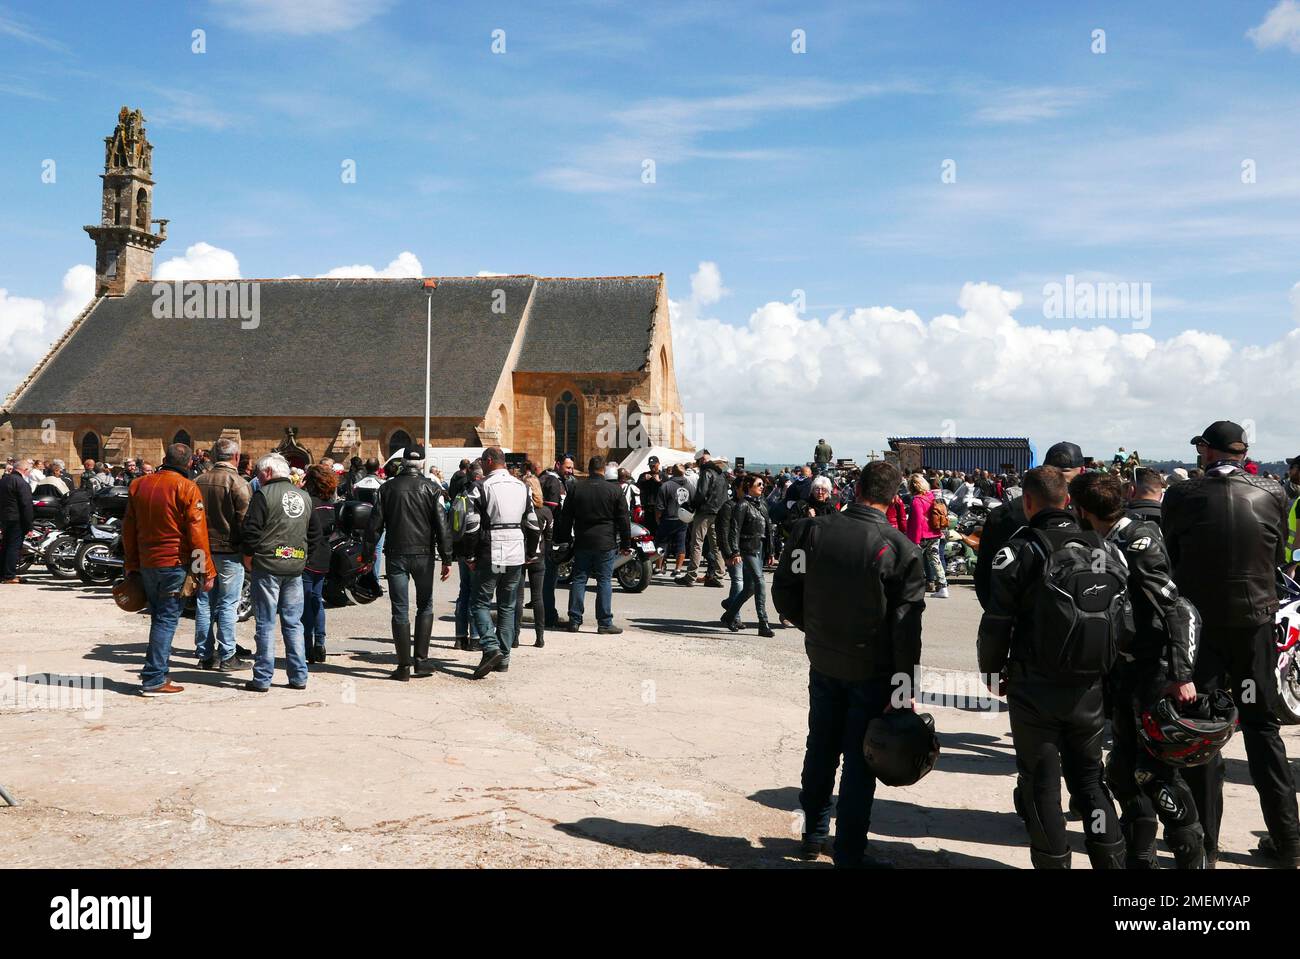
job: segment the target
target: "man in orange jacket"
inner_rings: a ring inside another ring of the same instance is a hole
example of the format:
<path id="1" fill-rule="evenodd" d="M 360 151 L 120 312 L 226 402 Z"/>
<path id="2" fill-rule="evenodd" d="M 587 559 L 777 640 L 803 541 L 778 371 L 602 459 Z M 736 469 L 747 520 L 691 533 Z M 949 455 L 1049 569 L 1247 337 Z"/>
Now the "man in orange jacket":
<path id="1" fill-rule="evenodd" d="M 216 571 L 211 557 L 203 496 L 187 474 L 192 450 L 182 443 L 167 447 L 164 465 L 158 471 L 142 476 L 132 483 L 122 531 L 126 575 L 139 576 L 150 605 L 151 623 L 147 655 L 141 678 L 143 696 L 158 696 L 183 692 L 183 687 L 169 681 L 168 674 L 173 639 L 183 607 L 182 588 L 187 571 L 198 577 L 200 589 L 212 590 Z"/>

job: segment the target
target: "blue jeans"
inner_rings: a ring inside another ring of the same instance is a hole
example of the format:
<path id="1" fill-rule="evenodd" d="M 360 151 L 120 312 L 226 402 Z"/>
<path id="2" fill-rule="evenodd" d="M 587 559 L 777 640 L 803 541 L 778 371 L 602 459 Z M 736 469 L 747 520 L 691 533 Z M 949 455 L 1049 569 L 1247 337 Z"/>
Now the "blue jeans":
<path id="1" fill-rule="evenodd" d="M 326 614 L 323 589 L 327 573 L 304 570 L 302 575 L 304 602 L 302 621 L 304 637 L 304 645 L 312 645 L 324 649 L 326 642 Z"/>
<path id="2" fill-rule="evenodd" d="M 733 565 L 728 563 L 726 567 L 730 581 L 729 595 L 722 602 L 723 609 L 729 612 L 742 590 L 743 576 L 743 569 L 741 564 Z"/>
<path id="3" fill-rule="evenodd" d="M 473 575 L 465 560 L 458 560 L 458 595 L 455 606 L 456 636 L 477 638 L 479 634 L 477 624 L 471 613 L 472 595 L 472 583 Z"/>
<path id="4" fill-rule="evenodd" d="M 499 650 L 508 664 L 515 635 L 515 605 L 521 578 L 522 566 L 494 567 L 480 563 L 473 574 L 472 599 L 472 611 L 477 624 L 480 644 L 485 654 Z M 497 615 L 495 627 L 491 615 L 494 597 Z"/>
<path id="5" fill-rule="evenodd" d="M 728 567 L 734 577 L 735 570 L 740 569 L 744 586 L 738 594 L 734 593 L 735 586 L 733 577 L 733 596 L 728 599 L 726 608 L 729 615 L 734 618 L 749 598 L 754 597 L 757 617 L 760 624 L 767 624 L 766 593 L 766 585 L 763 573 L 763 555 L 742 554 L 742 561 L 739 567 Z"/>
<path id="6" fill-rule="evenodd" d="M 612 585 L 613 565 L 616 553 L 615 549 L 603 550 L 581 549 L 574 552 L 573 572 L 569 590 L 568 616 L 571 623 L 580 624 L 583 619 L 586 589 L 589 576 L 594 574 L 596 578 L 596 618 L 599 626 L 613 626 L 612 605 Z"/>
<path id="7" fill-rule="evenodd" d="M 186 571 L 182 566 L 162 568 L 143 568 L 139 570 L 150 609 L 151 621 L 145 664 L 141 674 L 141 686 L 148 691 L 166 684 L 174 635 L 180 618 L 183 604 L 180 594 Z"/>
<path id="8" fill-rule="evenodd" d="M 303 635 L 302 618 L 304 603 L 302 575 L 282 576 L 255 570 L 252 574 L 252 593 L 255 610 L 256 654 L 253 671 L 253 684 L 268 689 L 274 676 L 275 656 L 274 631 L 278 614 L 285 649 L 286 669 L 290 683 L 305 686 L 308 676 Z"/>
<path id="9" fill-rule="evenodd" d="M 863 753 L 863 743 L 869 721 L 883 715 L 890 696 L 889 682 L 882 678 L 857 681 L 839 680 L 810 668 L 808 734 L 801 780 L 800 804 L 805 816 L 804 837 L 825 841 L 828 837 L 836 772 L 843 755 L 843 764 L 838 801 L 835 806 L 836 828 L 833 856 L 836 867 L 861 866 L 876 784 L 875 776 L 868 770 Z"/>
<path id="10" fill-rule="evenodd" d="M 409 587 L 413 583 L 416 594 L 416 617 L 431 614 L 433 609 L 434 570 L 435 560 L 431 555 L 397 555 L 386 560 L 386 565 L 391 607 L 391 622 L 397 626 L 409 625 L 411 621 Z"/>
<path id="11" fill-rule="evenodd" d="M 216 647 L 215 653 L 222 662 L 235 655 L 237 616 L 237 608 L 244 580 L 245 569 L 240 554 L 212 554 L 217 576 L 212 591 L 199 591 L 196 598 L 195 621 L 195 643 L 199 661 L 208 661 L 214 657 L 214 638 Z"/>

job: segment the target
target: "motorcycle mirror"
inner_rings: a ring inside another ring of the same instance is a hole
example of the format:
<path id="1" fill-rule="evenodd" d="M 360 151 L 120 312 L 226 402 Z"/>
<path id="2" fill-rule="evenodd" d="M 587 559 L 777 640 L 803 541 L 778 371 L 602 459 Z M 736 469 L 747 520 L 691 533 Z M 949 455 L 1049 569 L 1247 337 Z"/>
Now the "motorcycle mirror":
<path id="1" fill-rule="evenodd" d="M 1294 549 L 1291 556 L 1292 561 L 1300 562 L 1300 549 Z"/>

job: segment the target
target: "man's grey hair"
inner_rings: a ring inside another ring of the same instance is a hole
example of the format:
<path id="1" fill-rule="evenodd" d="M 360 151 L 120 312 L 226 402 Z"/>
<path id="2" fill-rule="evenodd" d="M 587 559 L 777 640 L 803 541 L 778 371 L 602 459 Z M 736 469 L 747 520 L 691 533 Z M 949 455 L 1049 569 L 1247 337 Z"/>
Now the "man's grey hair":
<path id="1" fill-rule="evenodd" d="M 233 440 L 228 438 L 220 438 L 214 444 L 212 450 L 212 457 L 214 462 L 225 462 L 237 459 L 240 452 L 239 444 Z"/>
<path id="2" fill-rule="evenodd" d="M 54 459 L 50 461 L 51 467 L 55 467 L 61 470 L 66 468 L 65 462 L 61 459 Z"/>
<path id="3" fill-rule="evenodd" d="M 265 471 L 270 471 L 272 479 L 285 479 L 290 477 L 290 465 L 283 455 L 276 453 L 271 453 L 259 459 L 256 465 L 256 471 L 259 476 Z"/>

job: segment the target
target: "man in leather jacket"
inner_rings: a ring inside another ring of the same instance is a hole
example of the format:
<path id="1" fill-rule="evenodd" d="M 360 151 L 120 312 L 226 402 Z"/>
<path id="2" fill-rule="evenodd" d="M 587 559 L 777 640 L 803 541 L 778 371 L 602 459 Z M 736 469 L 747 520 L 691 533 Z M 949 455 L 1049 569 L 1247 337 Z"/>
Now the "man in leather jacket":
<path id="1" fill-rule="evenodd" d="M 1097 534 L 1081 531 L 1074 515 L 1065 509 L 1068 497 L 1063 470 L 1046 465 L 1025 473 L 1022 499 L 1029 526 L 1000 548 L 992 559 L 989 598 L 979 628 L 977 650 L 979 668 L 991 690 L 1007 696 L 1018 774 L 1014 801 L 1029 833 L 1031 861 L 1037 869 L 1070 869 L 1071 857 L 1060 802 L 1060 780 L 1064 772 L 1073 805 L 1079 809 L 1085 826 L 1085 847 L 1094 869 L 1124 869 L 1125 848 L 1114 804 L 1102 785 L 1102 740 L 1104 725 L 1104 674 L 1064 673 L 1052 649 L 1066 637 L 1040 634 L 1038 607 L 1044 592 L 1044 575 L 1048 559 L 1046 543 L 1055 551 L 1075 547 L 1083 561 L 1095 564 L 1100 557 L 1105 568 L 1122 568 L 1123 560 L 1115 546 L 1103 543 Z"/>
<path id="2" fill-rule="evenodd" d="M 1192 793 L 1177 768 L 1157 760 L 1139 744 L 1137 729 L 1142 711 L 1167 695 L 1184 704 L 1196 700 L 1193 666 L 1200 639 L 1200 617 L 1195 608 L 1179 594 L 1171 576 L 1169 561 L 1158 524 L 1131 512 L 1124 514 L 1121 483 L 1111 474 L 1084 473 L 1070 484 L 1071 500 L 1083 524 L 1120 548 L 1128 565 L 1128 593 L 1133 612 L 1135 635 L 1110 677 L 1112 698 L 1112 748 L 1106 764 L 1106 780 L 1121 806 L 1121 828 L 1127 848 L 1127 869 L 1157 869 L 1156 843 L 1157 819 L 1164 824 L 1166 841 L 1180 869 L 1205 869 L 1203 834 Z"/>
<path id="3" fill-rule="evenodd" d="M 1152 524 L 1158 528 L 1161 520 L 1162 507 L 1165 485 L 1158 471 L 1145 467 L 1139 467 L 1134 472 L 1134 477 L 1129 486 L 1130 498 L 1127 509 L 1128 514 L 1135 519 Z"/>
<path id="4" fill-rule="evenodd" d="M 445 493 L 441 485 L 422 475 L 422 447 L 410 447 L 396 476 L 383 483 L 376 491 L 376 501 L 365 536 L 364 549 L 368 555 L 383 534 L 391 608 L 391 627 L 399 663 L 391 678 L 409 682 L 413 664 L 416 677 L 430 676 L 433 670 L 428 661 L 429 644 L 434 622 L 433 600 L 435 551 L 442 561 L 441 581 L 448 579 L 452 554 L 451 532 L 445 507 Z M 415 651 L 414 665 L 411 658 L 411 625 L 409 613 L 409 586 L 413 582 L 416 590 Z"/>
<path id="5" fill-rule="evenodd" d="M 977 597 L 982 607 L 987 611 L 989 600 L 989 586 L 993 558 L 1016 531 L 1028 525 L 1024 505 L 1019 496 L 995 509 L 989 514 L 982 531 L 974 578 Z M 1060 469 L 1067 484 L 1083 470 L 1084 458 L 1079 445 L 1067 442 L 1061 442 L 1050 447 L 1042 464 Z"/>
<path id="6" fill-rule="evenodd" d="M 842 511 L 802 521 L 795 526 L 774 578 L 772 596 L 779 614 L 805 633 L 805 650 L 809 660 L 809 728 L 801 781 L 800 803 L 805 817 L 802 856 L 816 859 L 827 841 L 836 771 L 843 756 L 833 857 L 837 867 L 859 867 L 876 863 L 865 851 L 876 780 L 865 763 L 862 746 L 868 722 L 894 708 L 909 708 L 913 678 L 921 657 L 921 623 L 925 602 L 925 578 L 920 550 L 886 520 L 885 512 L 902 478 L 897 468 L 881 460 L 865 465 L 858 480 L 856 501 Z"/>
<path id="7" fill-rule="evenodd" d="M 1278 691 L 1274 674 L 1274 615 L 1278 607 L 1275 568 L 1284 561 L 1286 498 L 1278 482 L 1246 472 L 1241 466 L 1247 450 L 1243 427 L 1229 421 L 1217 421 L 1193 440 L 1204 465 L 1204 474 L 1171 487 L 1164 496 L 1162 525 L 1178 590 L 1200 610 L 1204 623 L 1204 641 L 1195 666 L 1194 683 L 1203 692 L 1230 688 L 1236 700 L 1251 777 L 1257 791 L 1269 835 L 1260 841 L 1260 851 L 1291 867 L 1300 862 L 1300 826 L 1294 785 L 1280 733 Z M 1217 858 L 1225 760 L 1218 754 L 1208 764 L 1188 769 L 1183 773 L 1195 796 L 1211 866 Z"/>

